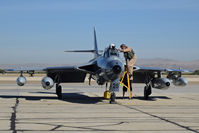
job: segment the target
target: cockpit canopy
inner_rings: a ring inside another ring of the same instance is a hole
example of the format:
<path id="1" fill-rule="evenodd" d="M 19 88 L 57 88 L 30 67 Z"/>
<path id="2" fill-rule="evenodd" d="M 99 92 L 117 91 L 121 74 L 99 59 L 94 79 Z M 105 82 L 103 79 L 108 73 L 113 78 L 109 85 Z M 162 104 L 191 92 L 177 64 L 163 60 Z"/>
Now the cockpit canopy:
<path id="1" fill-rule="evenodd" d="M 117 49 L 106 48 L 104 53 L 104 57 L 116 56 L 119 57 L 119 53 Z"/>

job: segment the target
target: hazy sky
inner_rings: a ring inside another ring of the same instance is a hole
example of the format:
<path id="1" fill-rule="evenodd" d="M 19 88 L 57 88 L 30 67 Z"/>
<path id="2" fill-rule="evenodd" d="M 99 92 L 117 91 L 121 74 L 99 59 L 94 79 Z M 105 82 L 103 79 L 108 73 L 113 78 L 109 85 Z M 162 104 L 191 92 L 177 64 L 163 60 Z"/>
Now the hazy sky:
<path id="1" fill-rule="evenodd" d="M 33 63 L 54 63 L 65 64 L 70 63 L 83 62 L 92 57 L 92 54 L 72 54 L 64 53 L 63 50 L 84 49 L 89 49 L 93 48 L 93 27 L 96 26 L 99 49 L 103 49 L 111 43 L 115 43 L 118 47 L 121 43 L 125 43 L 133 48 L 139 58 L 166 58 L 180 60 L 192 60 L 199 59 L 199 0 L 1 0 L 0 3 L 0 64 Z"/>

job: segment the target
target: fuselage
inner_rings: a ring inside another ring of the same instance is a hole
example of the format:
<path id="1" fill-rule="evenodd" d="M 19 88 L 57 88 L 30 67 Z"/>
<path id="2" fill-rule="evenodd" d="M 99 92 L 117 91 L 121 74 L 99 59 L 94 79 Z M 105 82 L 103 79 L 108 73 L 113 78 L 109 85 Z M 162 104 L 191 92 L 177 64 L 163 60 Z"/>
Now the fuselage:
<path id="1" fill-rule="evenodd" d="M 117 51 L 116 48 L 112 54 L 112 50 L 107 48 L 104 53 L 104 54 L 96 58 L 95 62 L 97 67 L 98 67 L 98 69 L 95 75 L 97 80 L 97 82 L 99 85 L 103 85 L 104 83 L 113 81 L 119 78 L 119 77 L 124 70 L 124 65 L 122 61 L 119 57 L 118 49 Z"/>

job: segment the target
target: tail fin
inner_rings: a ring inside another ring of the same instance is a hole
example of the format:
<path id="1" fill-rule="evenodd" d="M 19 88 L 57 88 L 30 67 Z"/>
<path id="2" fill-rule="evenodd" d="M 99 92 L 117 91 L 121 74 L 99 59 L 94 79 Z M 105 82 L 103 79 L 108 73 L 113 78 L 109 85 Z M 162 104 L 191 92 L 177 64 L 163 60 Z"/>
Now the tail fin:
<path id="1" fill-rule="evenodd" d="M 99 55 L 97 43 L 96 30 L 94 26 L 94 45 L 95 57 L 98 57 Z"/>
<path id="2" fill-rule="evenodd" d="M 97 42 L 96 31 L 94 26 L 94 50 L 78 50 L 66 51 L 63 52 L 81 52 L 88 53 L 89 52 L 94 53 L 94 57 L 96 58 L 97 57 L 101 54 L 98 53 L 103 51 L 99 50 L 101 51 L 98 50 Z"/>

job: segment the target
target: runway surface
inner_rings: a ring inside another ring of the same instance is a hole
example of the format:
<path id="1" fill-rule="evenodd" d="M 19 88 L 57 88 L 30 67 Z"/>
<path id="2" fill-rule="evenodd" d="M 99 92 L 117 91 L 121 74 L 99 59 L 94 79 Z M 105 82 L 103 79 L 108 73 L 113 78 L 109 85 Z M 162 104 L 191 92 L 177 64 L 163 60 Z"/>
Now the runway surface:
<path id="1" fill-rule="evenodd" d="M 55 93 L 55 89 L 47 90 L 42 89 L 41 84 L 29 84 L 23 87 L 19 87 L 11 83 L 0 83 L 0 133 L 59 133 L 72 132 L 77 133 L 81 132 L 83 133 L 98 132 L 102 133 L 106 132 L 111 133 L 183 133 L 199 133 L 199 84 L 192 84 L 184 88 L 171 87 L 169 90 L 157 90 L 153 89 L 153 93 L 149 100 L 143 100 L 143 84 L 133 84 L 133 99 L 129 101 L 128 97 L 123 100 L 121 96 L 122 92 L 117 93 L 117 104 L 109 104 L 108 100 L 103 99 L 104 86 L 100 87 L 96 85 L 90 86 L 86 84 L 63 84 L 63 100 L 57 100 Z"/>

